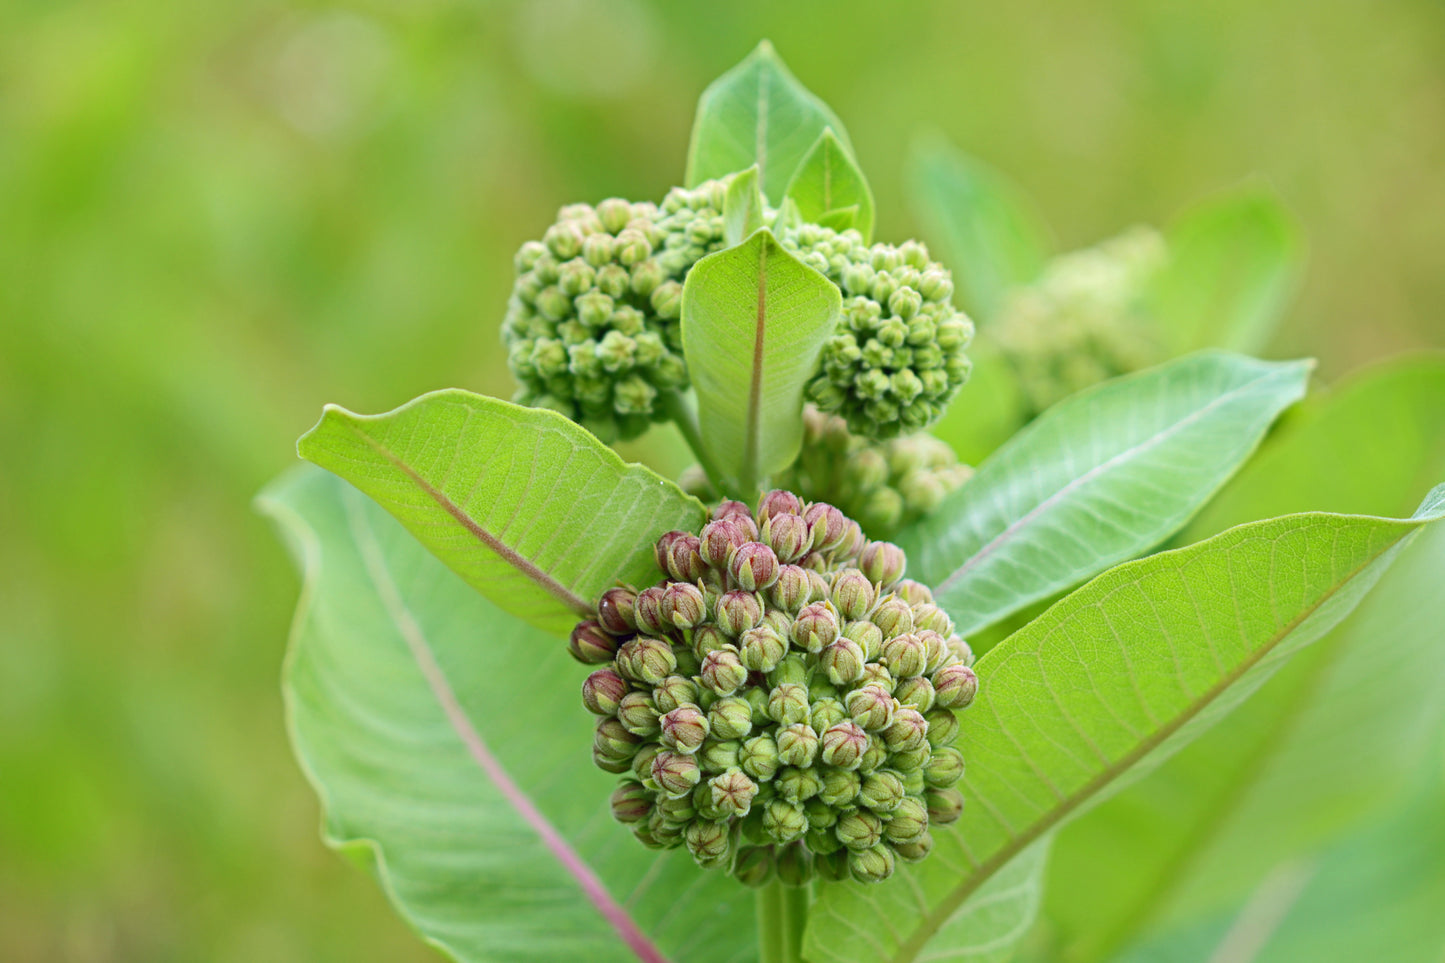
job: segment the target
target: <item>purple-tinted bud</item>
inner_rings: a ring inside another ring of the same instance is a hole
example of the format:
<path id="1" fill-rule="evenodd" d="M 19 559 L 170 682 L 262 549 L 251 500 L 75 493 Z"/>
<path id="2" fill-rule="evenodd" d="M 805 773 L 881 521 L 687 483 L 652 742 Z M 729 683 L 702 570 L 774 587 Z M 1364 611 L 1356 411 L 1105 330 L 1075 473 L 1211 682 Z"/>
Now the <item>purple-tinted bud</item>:
<path id="1" fill-rule="evenodd" d="M 826 674 L 829 681 L 837 687 L 852 683 L 862 676 L 864 661 L 863 649 L 855 642 L 850 639 L 842 638 L 825 648 L 819 658 L 819 666 Z"/>
<path id="2" fill-rule="evenodd" d="M 693 756 L 664 749 L 653 760 L 651 770 L 652 777 L 663 794 L 676 798 L 683 796 L 691 792 L 701 779 L 701 770 L 698 762 Z"/>
<path id="3" fill-rule="evenodd" d="M 905 796 L 893 811 L 891 818 L 885 827 L 884 834 L 887 840 L 894 843 L 906 843 L 915 841 L 928 831 L 929 816 L 926 804 L 916 796 Z"/>
<path id="4" fill-rule="evenodd" d="M 671 546 L 677 539 L 686 537 L 688 533 L 676 530 L 665 532 L 655 543 L 654 555 L 657 566 L 660 572 L 665 573 L 669 571 L 668 563 Z"/>
<path id="5" fill-rule="evenodd" d="M 684 835 L 686 846 L 695 859 L 703 866 L 714 866 L 722 864 L 730 853 L 732 846 L 732 838 L 729 824 L 725 822 L 698 819 L 689 824 Z"/>
<path id="6" fill-rule="evenodd" d="M 801 557 L 810 549 L 812 536 L 805 521 L 800 515 L 784 512 L 778 512 L 766 518 L 762 525 L 761 537 L 773 550 L 780 561 L 786 563 L 791 562 Z"/>
<path id="7" fill-rule="evenodd" d="M 892 848 L 882 845 L 874 845 L 863 851 L 850 847 L 848 854 L 848 870 L 851 878 L 860 883 L 877 883 L 888 879 L 896 869 L 896 859 Z"/>
<path id="8" fill-rule="evenodd" d="M 724 500 L 713 510 L 713 519 L 734 518 L 743 518 L 752 519 L 752 512 L 745 503 L 734 500 Z"/>
<path id="9" fill-rule="evenodd" d="M 910 862 L 918 862 L 927 857 L 933 848 L 934 842 L 932 834 L 926 831 L 915 840 L 909 842 L 893 844 L 893 848 L 898 857 Z"/>
<path id="10" fill-rule="evenodd" d="M 658 712 L 654 703 L 647 692 L 633 691 L 626 694 L 619 702 L 617 716 L 624 728 L 636 735 L 643 737 L 654 735 L 659 731 Z"/>
<path id="11" fill-rule="evenodd" d="M 780 569 L 778 579 L 768 591 L 768 595 L 776 609 L 788 614 L 795 614 L 811 600 L 812 584 L 807 570 L 795 565 L 783 565 Z"/>
<path id="12" fill-rule="evenodd" d="M 843 703 L 835 697 L 814 697 L 809 716 L 809 725 L 820 735 L 829 728 L 849 718 Z"/>
<path id="13" fill-rule="evenodd" d="M 631 780 L 623 780 L 612 793 L 610 801 L 612 814 L 617 821 L 626 824 L 634 824 L 646 819 L 651 814 L 653 793 L 646 789 L 640 784 Z"/>
<path id="14" fill-rule="evenodd" d="M 752 708 L 745 699 L 734 696 L 717 699 L 708 711 L 709 726 L 712 737 L 723 740 L 738 740 L 746 737 L 752 731 Z"/>
<path id="15" fill-rule="evenodd" d="M 743 685 L 747 677 L 747 669 L 742 665 L 737 649 L 730 645 L 710 652 L 703 659 L 699 675 L 704 685 L 720 696 L 730 695 Z"/>
<path id="16" fill-rule="evenodd" d="M 709 732 L 709 722 L 705 713 L 696 705 L 686 704 L 663 715 L 659 720 L 663 745 L 678 752 L 693 754 L 701 747 Z"/>
<path id="17" fill-rule="evenodd" d="M 845 697 L 844 703 L 850 717 L 863 728 L 870 731 L 879 731 L 887 729 L 892 723 L 895 704 L 893 697 L 887 689 L 876 685 L 864 685 L 848 693 Z"/>
<path id="18" fill-rule="evenodd" d="M 795 842 L 780 848 L 776 860 L 777 880 L 785 887 L 802 887 L 813 879 L 813 857 L 802 842 Z"/>
<path id="19" fill-rule="evenodd" d="M 739 755 L 739 764 L 744 771 L 756 779 L 765 782 L 772 780 L 780 765 L 778 745 L 772 735 L 764 734 L 746 740 Z"/>
<path id="20" fill-rule="evenodd" d="M 866 541 L 860 526 L 856 521 L 850 521 L 845 536 L 833 553 L 835 558 L 843 559 L 855 557 L 859 552 Z"/>
<path id="21" fill-rule="evenodd" d="M 806 813 L 801 805 L 779 798 L 773 798 L 763 810 L 762 827 L 767 836 L 777 842 L 782 843 L 790 842 L 803 836 L 808 828 Z"/>
<path id="22" fill-rule="evenodd" d="M 617 587 L 604 592 L 598 603 L 599 621 L 603 629 L 615 635 L 627 635 L 635 630 L 634 607 L 637 593 L 623 587 Z"/>
<path id="23" fill-rule="evenodd" d="M 612 661 L 618 650 L 619 640 L 605 631 L 599 623 L 593 620 L 585 620 L 577 625 L 571 633 L 568 649 L 573 658 L 584 664 L 601 664 Z"/>
<path id="24" fill-rule="evenodd" d="M 700 545 L 702 555 L 711 565 L 719 569 L 725 569 L 732 552 L 748 540 L 747 533 L 731 518 L 721 518 L 710 522 L 701 530 Z"/>
<path id="25" fill-rule="evenodd" d="M 931 590 L 923 584 L 913 580 L 904 579 L 894 589 L 895 593 L 911 606 L 920 604 L 933 602 L 933 596 Z"/>
<path id="26" fill-rule="evenodd" d="M 746 542 L 735 551 L 729 564 L 729 573 L 736 584 L 741 588 L 750 592 L 765 588 L 773 584 L 777 579 L 780 566 L 776 555 L 771 548 L 760 542 Z"/>
<path id="27" fill-rule="evenodd" d="M 803 518 L 809 529 L 812 550 L 821 553 L 830 553 L 840 545 L 848 532 L 848 519 L 834 506 L 824 503 L 813 503 L 803 512 Z"/>
<path id="28" fill-rule="evenodd" d="M 901 680 L 895 686 L 894 695 L 900 704 L 912 707 L 925 714 L 933 707 L 935 700 L 935 692 L 929 679 L 925 676 L 919 675 Z"/>
<path id="29" fill-rule="evenodd" d="M 914 630 L 911 606 L 897 595 L 890 595 L 880 601 L 870 615 L 870 621 L 880 629 L 884 636 L 888 637 L 910 633 Z"/>
<path id="30" fill-rule="evenodd" d="M 760 500 L 756 517 L 760 522 L 764 521 L 777 514 L 788 513 L 801 515 L 804 509 L 802 501 L 795 495 L 784 490 L 775 489 L 764 494 Z"/>
<path id="31" fill-rule="evenodd" d="M 883 822 L 876 814 L 859 809 L 842 813 L 834 827 L 835 836 L 848 848 L 856 851 L 868 849 L 876 845 L 882 840 Z"/>
<path id="32" fill-rule="evenodd" d="M 830 573 L 830 563 L 828 559 L 823 553 L 814 551 L 806 554 L 797 560 L 796 564 L 808 571 L 821 576 Z M 819 597 L 826 598 L 828 593 L 826 578 L 823 580 L 824 590 Z"/>
<path id="33" fill-rule="evenodd" d="M 935 749 L 952 744 L 957 737 L 960 727 L 958 719 L 951 709 L 937 707 L 925 712 L 925 718 L 928 723 L 928 731 L 927 738 L 929 746 Z"/>
<path id="34" fill-rule="evenodd" d="M 978 690 L 978 679 L 973 669 L 959 662 L 941 667 L 934 673 L 933 682 L 936 694 L 936 704 L 944 708 L 955 709 L 965 708 L 973 702 Z"/>
<path id="35" fill-rule="evenodd" d="M 764 886 L 774 877 L 773 846 L 753 846 L 743 848 L 736 857 L 731 874 L 742 883 L 750 887 L 757 888 Z"/>
<path id="36" fill-rule="evenodd" d="M 858 767 L 863 755 L 869 747 L 870 741 L 869 737 L 862 727 L 850 719 L 826 729 L 821 738 L 822 756 L 823 762 L 841 769 L 854 769 Z"/>
<path id="37" fill-rule="evenodd" d="M 927 651 L 925 644 L 917 635 L 906 634 L 884 640 L 880 660 L 895 679 L 903 679 L 920 675 L 926 667 Z"/>
<path id="38" fill-rule="evenodd" d="M 930 630 L 935 631 L 946 637 L 952 632 L 952 622 L 944 611 L 933 603 L 926 602 L 913 605 L 913 618 L 915 631 Z"/>
<path id="39" fill-rule="evenodd" d="M 699 692 L 697 684 L 690 679 L 681 675 L 672 675 L 662 681 L 653 689 L 653 700 L 659 712 L 668 712 L 686 703 L 696 703 Z"/>
<path id="40" fill-rule="evenodd" d="M 795 683 L 784 683 L 775 687 L 769 695 L 768 710 L 770 718 L 779 725 L 804 724 L 808 721 L 810 709 L 808 692 L 805 686 Z"/>
<path id="41" fill-rule="evenodd" d="M 805 721 L 781 726 L 775 736 L 780 764 L 798 767 L 811 766 L 817 754 L 819 745 L 819 737 Z"/>
<path id="42" fill-rule="evenodd" d="M 871 621 L 859 620 L 847 623 L 842 634 L 858 644 L 864 653 L 865 660 L 876 661 L 881 651 L 884 637 L 883 631 Z"/>
<path id="43" fill-rule="evenodd" d="M 898 774 L 886 770 L 882 770 L 868 774 L 862 778 L 860 791 L 857 798 L 858 804 L 879 813 L 893 812 L 905 797 L 904 785 Z"/>
<path id="44" fill-rule="evenodd" d="M 745 631 L 740 638 L 739 645 L 740 658 L 744 666 L 751 671 L 768 672 L 776 668 L 787 652 L 787 643 L 772 627 L 764 625 Z"/>
<path id="45" fill-rule="evenodd" d="M 703 593 L 697 586 L 686 582 L 672 582 L 664 590 L 660 605 L 661 614 L 664 620 L 679 629 L 689 629 L 701 623 L 706 616 L 706 608 Z"/>
<path id="46" fill-rule="evenodd" d="M 723 594 L 718 601 L 716 615 L 717 626 L 726 635 L 736 638 L 746 631 L 756 626 L 763 616 L 763 606 L 758 597 L 751 591 L 733 590 Z"/>
<path id="47" fill-rule="evenodd" d="M 634 608 L 634 620 L 639 630 L 653 635 L 661 635 L 671 628 L 663 614 L 662 604 L 665 588 L 661 586 L 654 586 L 643 590 L 636 598 Z"/>
<path id="48" fill-rule="evenodd" d="M 892 543 L 877 541 L 866 543 L 859 557 L 859 567 L 872 582 L 888 587 L 902 578 L 906 564 L 906 558 L 902 549 Z"/>
<path id="49" fill-rule="evenodd" d="M 965 768 L 964 758 L 957 748 L 949 746 L 934 750 L 931 759 L 924 770 L 925 781 L 929 786 L 941 789 L 953 786 L 962 778 Z"/>
<path id="50" fill-rule="evenodd" d="M 773 785 L 779 795 L 791 802 L 804 803 L 816 796 L 822 787 L 822 776 L 813 767 L 802 767 L 790 766 L 781 770 L 775 778 Z M 779 754 L 785 754 L 781 748 Z"/>
<path id="51" fill-rule="evenodd" d="M 749 813 L 752 802 L 758 792 L 758 785 L 738 768 L 731 768 L 709 780 L 711 802 L 714 808 L 727 816 L 745 816 Z"/>
<path id="52" fill-rule="evenodd" d="M 622 645 L 617 654 L 616 665 L 619 672 L 629 680 L 655 686 L 674 673 L 677 667 L 677 659 L 668 643 L 659 639 L 644 637 L 638 637 Z"/>
<path id="53" fill-rule="evenodd" d="M 592 673 L 584 681 L 582 687 L 582 699 L 587 709 L 596 714 L 606 716 L 616 714 L 620 700 L 628 693 L 628 683 L 612 669 L 602 669 Z"/>
<path id="54" fill-rule="evenodd" d="M 873 606 L 875 598 L 874 586 L 867 576 L 857 569 L 845 569 L 834 577 L 831 590 L 831 600 L 839 613 L 847 620 L 860 620 L 865 618 Z"/>
<path id="55" fill-rule="evenodd" d="M 916 633 L 924 643 L 927 654 L 925 671 L 930 674 L 951 660 L 951 652 L 943 636 L 933 630 L 925 629 Z"/>
<path id="56" fill-rule="evenodd" d="M 636 753 L 642 741 L 639 737 L 627 731 L 617 719 L 608 717 L 599 720 L 594 731 L 594 748 L 598 754 L 610 759 L 621 760 L 630 760 Z"/>
<path id="57" fill-rule="evenodd" d="M 805 651 L 815 653 L 819 652 L 838 639 L 840 628 L 837 613 L 829 602 L 813 602 L 803 607 L 799 612 L 790 631 L 790 636 L 794 644 Z"/>
<path id="58" fill-rule="evenodd" d="M 937 825 L 947 825 L 953 823 L 960 817 L 964 804 L 963 794 L 955 788 L 934 789 L 927 790 L 924 797 L 927 805 L 930 822 Z"/>
<path id="59" fill-rule="evenodd" d="M 911 708 L 903 707 L 895 711 L 893 721 L 883 734 L 888 750 L 895 752 L 900 752 L 918 748 L 926 744 L 927 722 L 919 711 Z"/>
<path id="60" fill-rule="evenodd" d="M 607 755 L 600 751 L 595 745 L 592 749 L 592 760 L 595 766 L 605 772 L 619 775 L 628 772 L 631 767 L 631 762 L 627 759 Z"/>
<path id="61" fill-rule="evenodd" d="M 684 582 L 694 582 L 701 579 L 708 566 L 701 553 L 701 541 L 697 536 L 683 535 L 673 540 L 668 549 L 666 570 L 672 578 Z"/>
<path id="62" fill-rule="evenodd" d="M 732 640 L 724 634 L 716 624 L 707 623 L 697 627 L 693 630 L 692 641 L 692 650 L 697 659 L 702 659 L 711 651 L 731 644 Z"/>

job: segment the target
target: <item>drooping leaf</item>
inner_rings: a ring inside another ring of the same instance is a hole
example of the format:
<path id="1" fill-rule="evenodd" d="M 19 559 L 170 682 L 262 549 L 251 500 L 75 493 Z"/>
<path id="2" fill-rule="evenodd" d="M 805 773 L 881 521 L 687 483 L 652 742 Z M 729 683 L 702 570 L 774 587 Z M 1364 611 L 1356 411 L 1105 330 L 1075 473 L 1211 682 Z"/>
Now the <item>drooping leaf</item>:
<path id="1" fill-rule="evenodd" d="M 857 228 L 867 242 L 871 239 L 874 220 L 874 200 L 866 179 L 849 151 L 829 127 L 821 135 L 801 162 L 786 189 L 786 196 L 794 200 L 804 220 L 841 230 Z M 838 217 L 845 214 L 849 215 L 845 224 Z"/>
<path id="2" fill-rule="evenodd" d="M 906 173 L 910 204 L 927 237 L 953 273 L 960 306 L 986 324 L 998 312 L 1008 291 L 1037 279 L 1053 249 L 1050 230 L 1025 193 L 1001 173 L 945 143 L 933 140 L 914 147 Z"/>
<path id="3" fill-rule="evenodd" d="M 389 413 L 367 417 L 328 405 L 319 423 L 297 443 L 301 456 L 349 480 L 398 518 L 428 548 L 472 586 L 504 610 L 548 631 L 565 635 L 604 590 L 618 583 L 650 584 L 658 577 L 651 543 L 674 527 L 696 530 L 706 518 L 704 506 L 643 465 L 629 465 L 582 428 L 554 411 L 526 408 L 453 388 L 424 395 Z"/>
<path id="4" fill-rule="evenodd" d="M 1170 259 L 1151 285 L 1148 310 L 1159 323 L 1167 343 L 1178 353 L 1214 345 L 1253 354 L 1265 348 L 1298 282 L 1303 267 L 1304 245 L 1298 227 L 1274 194 L 1261 186 L 1251 185 L 1203 202 L 1184 214 L 1166 235 Z"/>
<path id="5" fill-rule="evenodd" d="M 1371 587 L 1409 536 L 1445 514 L 1445 484 L 1434 489 L 1411 520 L 1318 513 L 1289 516 L 1237 527 L 1199 544 L 1117 566 L 1068 596 L 980 659 L 981 694 L 967 714 L 958 744 L 969 764 L 962 788 L 968 803 L 958 824 L 937 830 L 931 856 L 882 885 L 835 884 L 824 888 L 819 897 L 829 914 L 891 921 L 882 936 L 885 953 L 847 953 L 846 936 L 821 924 L 808 930 L 804 949 L 815 957 L 914 961 L 971 895 L 1026 848 L 1190 741 L 1260 685 L 1285 659 L 1338 624 Z"/>
<path id="6" fill-rule="evenodd" d="M 728 187 L 724 201 L 724 236 L 727 246 L 737 245 L 764 225 L 764 201 L 760 191 L 757 164 L 734 176 Z"/>
<path id="7" fill-rule="evenodd" d="M 701 437 L 714 462 L 728 477 L 717 481 L 749 497 L 767 475 L 792 463 L 801 445 L 803 392 L 808 380 L 814 375 L 822 347 L 835 328 L 841 309 L 841 296 L 835 284 L 785 251 L 770 231 L 761 229 L 740 245 L 703 258 L 690 271 L 683 287 L 682 334 L 685 354 L 698 400 Z"/>
<path id="8" fill-rule="evenodd" d="M 294 748 L 323 803 L 327 844 L 365 861 L 397 910 L 429 942 L 462 963 L 550 960 L 735 960 L 751 946 L 751 896 L 730 879 L 699 870 L 684 851 L 661 854 L 644 849 L 608 812 L 607 799 L 615 780 L 589 761 L 592 721 L 576 694 L 584 671 L 568 657 L 563 643 L 513 618 L 471 590 L 380 508 L 343 481 L 310 468 L 278 481 L 260 500 L 296 554 L 306 579 L 283 681 Z"/>
<path id="9" fill-rule="evenodd" d="M 843 145 L 851 150 L 844 127 L 829 107 L 792 76 L 769 42 L 763 41 L 740 63 L 713 82 L 701 95 L 694 122 L 686 167 L 686 182 L 689 187 L 757 164 L 760 170 L 759 184 L 772 205 L 779 205 L 794 171 L 825 128 L 832 127 Z"/>
<path id="10" fill-rule="evenodd" d="M 936 511 L 900 534 L 897 540 L 908 554 L 911 576 L 934 587 L 936 597 L 966 635 L 1156 545 L 1180 528 L 1246 459 L 1277 415 L 1303 395 L 1311 365 L 1307 362 L 1272 363 L 1210 351 L 1081 391 L 1047 411 L 985 461 L 973 479 L 950 495 Z"/>

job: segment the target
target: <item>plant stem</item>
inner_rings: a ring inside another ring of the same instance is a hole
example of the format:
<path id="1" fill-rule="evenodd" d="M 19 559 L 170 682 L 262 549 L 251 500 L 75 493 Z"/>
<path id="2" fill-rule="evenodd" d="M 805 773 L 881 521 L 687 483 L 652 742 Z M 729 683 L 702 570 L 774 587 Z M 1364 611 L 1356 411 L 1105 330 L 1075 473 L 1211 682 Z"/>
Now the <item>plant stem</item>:
<path id="1" fill-rule="evenodd" d="M 760 954 L 759 963 L 802 963 L 802 940 L 808 912 L 809 892 L 807 887 L 788 887 L 774 881 L 757 892 L 757 912 Z"/>
<path id="2" fill-rule="evenodd" d="M 692 452 L 718 492 L 725 492 L 724 478 L 709 455 L 703 443 L 696 414 L 680 392 L 668 392 L 662 396 L 662 405 L 667 414 L 676 425 Z"/>

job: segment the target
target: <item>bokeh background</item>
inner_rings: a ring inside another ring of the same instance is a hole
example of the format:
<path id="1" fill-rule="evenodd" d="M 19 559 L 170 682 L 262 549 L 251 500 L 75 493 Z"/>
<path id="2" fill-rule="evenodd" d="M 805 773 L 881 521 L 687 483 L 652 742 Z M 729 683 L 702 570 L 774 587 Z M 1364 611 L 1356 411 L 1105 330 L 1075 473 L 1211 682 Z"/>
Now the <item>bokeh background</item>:
<path id="1" fill-rule="evenodd" d="M 326 3 L 10 0 L 0 5 L 0 959 L 13 962 L 432 960 L 389 910 L 375 884 L 318 843 L 319 808 L 288 753 L 277 682 L 297 581 L 279 544 L 248 505 L 255 491 L 294 461 L 293 440 L 329 401 L 378 412 L 431 388 L 457 385 L 507 396 L 511 390 L 497 336 L 515 246 L 543 229 L 561 203 L 616 195 L 657 199 L 680 177 L 696 95 L 764 36 L 846 122 L 879 202 L 879 237 L 899 240 L 914 230 L 901 181 L 909 143 L 930 129 L 1012 174 L 1037 199 L 1069 249 L 1136 222 L 1163 223 L 1193 199 L 1257 173 L 1271 181 L 1308 232 L 1311 268 L 1271 354 L 1319 356 L 1326 380 L 1369 360 L 1445 340 L 1445 6 L 1433 0 L 1222 0 L 1205 4 L 750 2 L 707 4 L 604 0 Z"/>

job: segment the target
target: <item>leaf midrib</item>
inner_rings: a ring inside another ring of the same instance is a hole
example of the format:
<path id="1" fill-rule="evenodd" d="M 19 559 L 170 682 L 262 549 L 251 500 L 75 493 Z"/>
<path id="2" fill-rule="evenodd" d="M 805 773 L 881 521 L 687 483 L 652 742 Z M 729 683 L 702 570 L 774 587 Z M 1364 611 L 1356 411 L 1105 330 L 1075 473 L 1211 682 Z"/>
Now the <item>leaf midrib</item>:
<path id="1" fill-rule="evenodd" d="M 749 491 L 756 487 L 761 456 L 761 401 L 767 319 L 766 315 L 768 242 L 769 236 L 764 234 L 758 247 L 758 274 L 754 340 L 746 428 L 742 482 L 744 489 Z"/>

